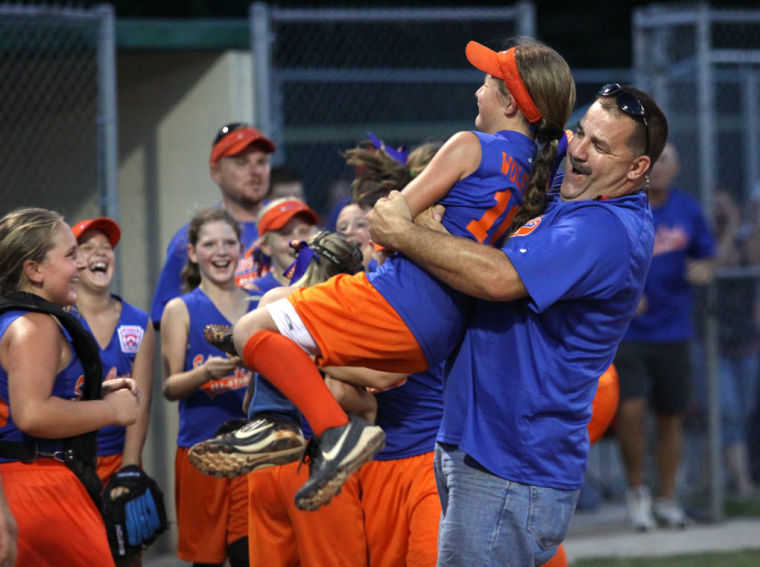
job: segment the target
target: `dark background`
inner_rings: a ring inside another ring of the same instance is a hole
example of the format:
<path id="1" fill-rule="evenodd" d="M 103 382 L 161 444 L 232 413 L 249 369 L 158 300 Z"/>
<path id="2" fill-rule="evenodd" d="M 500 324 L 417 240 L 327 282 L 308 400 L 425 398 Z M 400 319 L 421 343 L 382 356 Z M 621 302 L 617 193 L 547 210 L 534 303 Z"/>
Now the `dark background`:
<path id="1" fill-rule="evenodd" d="M 537 16 L 537 37 L 561 53 L 572 67 L 630 67 L 632 62 L 631 47 L 631 14 L 633 7 L 654 4 L 650 1 L 622 0 L 547 0 L 534 2 Z M 183 19 L 206 18 L 247 18 L 251 0 L 117 0 L 109 3 L 115 7 L 117 18 L 176 18 Z M 462 2 L 407 0 L 401 2 L 357 0 L 353 2 L 329 1 L 279 0 L 268 4 L 290 8 L 342 7 L 347 8 L 372 7 L 411 7 L 440 6 L 462 7 Z M 723 8 L 758 7 L 758 0 L 752 1 L 742 1 L 708 2 L 713 6 Z M 503 6 L 513 4 L 509 1 L 473 0 L 471 6 Z M 693 2 L 659 2 L 660 4 L 698 5 Z M 86 7 L 104 2 L 85 2 Z"/>

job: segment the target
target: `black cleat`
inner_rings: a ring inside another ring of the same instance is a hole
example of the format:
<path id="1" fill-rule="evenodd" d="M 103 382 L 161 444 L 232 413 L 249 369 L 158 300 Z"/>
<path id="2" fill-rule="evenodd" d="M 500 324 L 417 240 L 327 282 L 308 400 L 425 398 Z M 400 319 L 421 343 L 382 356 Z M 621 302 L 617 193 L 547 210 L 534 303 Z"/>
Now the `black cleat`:
<path id="1" fill-rule="evenodd" d="M 330 501 L 333 496 L 339 493 L 342 485 L 348 477 L 365 463 L 370 461 L 385 445 L 385 435 L 380 427 L 369 423 L 360 417 L 352 415 L 348 424 L 327 429 L 319 439 L 312 439 L 307 450 L 310 459 L 309 466 L 310 470 L 309 479 L 295 495 L 295 506 L 301 510 L 315 510 Z"/>
<path id="2" fill-rule="evenodd" d="M 193 445 L 188 452 L 189 462 L 202 473 L 216 477 L 233 478 L 261 468 L 295 462 L 302 458 L 306 443 L 299 425 L 294 422 L 263 415 L 249 422 L 239 429 Z"/>

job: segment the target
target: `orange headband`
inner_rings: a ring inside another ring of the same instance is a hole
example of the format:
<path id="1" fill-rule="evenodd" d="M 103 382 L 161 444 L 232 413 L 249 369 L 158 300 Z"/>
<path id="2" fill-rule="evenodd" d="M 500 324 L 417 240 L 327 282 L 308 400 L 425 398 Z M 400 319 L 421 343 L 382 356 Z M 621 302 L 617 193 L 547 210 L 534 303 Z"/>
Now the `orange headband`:
<path id="1" fill-rule="evenodd" d="M 513 47 L 506 51 L 497 53 L 498 62 L 502 73 L 499 78 L 503 79 L 509 91 L 515 98 L 518 107 L 530 123 L 535 123 L 541 119 L 541 114 L 535 105 L 521 78 L 516 64 L 515 57 L 516 47 Z"/>

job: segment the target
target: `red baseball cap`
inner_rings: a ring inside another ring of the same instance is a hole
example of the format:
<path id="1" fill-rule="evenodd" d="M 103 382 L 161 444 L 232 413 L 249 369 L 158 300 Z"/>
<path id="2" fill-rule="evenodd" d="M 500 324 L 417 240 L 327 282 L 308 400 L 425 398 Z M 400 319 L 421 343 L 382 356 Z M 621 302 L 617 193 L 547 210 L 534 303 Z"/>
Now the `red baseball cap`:
<path id="1" fill-rule="evenodd" d="M 72 226 L 72 230 L 77 240 L 86 232 L 90 230 L 98 230 L 104 233 L 108 239 L 112 247 L 116 246 L 120 239 L 121 231 L 119 225 L 113 220 L 107 217 L 98 217 L 93 219 L 84 220 Z"/>
<path id="2" fill-rule="evenodd" d="M 308 217 L 315 225 L 319 223 L 319 218 L 316 212 L 301 201 L 293 199 L 285 199 L 280 202 L 276 202 L 262 215 L 257 224 L 257 229 L 259 236 L 263 236 L 266 232 L 283 228 L 291 219 L 297 215 L 302 214 Z"/>
<path id="3" fill-rule="evenodd" d="M 218 162 L 223 157 L 236 155 L 242 151 L 250 145 L 255 144 L 268 153 L 272 153 L 276 150 L 273 142 L 264 136 L 259 130 L 246 126 L 232 131 L 225 135 L 214 144 L 211 151 L 210 160 L 211 165 Z"/>

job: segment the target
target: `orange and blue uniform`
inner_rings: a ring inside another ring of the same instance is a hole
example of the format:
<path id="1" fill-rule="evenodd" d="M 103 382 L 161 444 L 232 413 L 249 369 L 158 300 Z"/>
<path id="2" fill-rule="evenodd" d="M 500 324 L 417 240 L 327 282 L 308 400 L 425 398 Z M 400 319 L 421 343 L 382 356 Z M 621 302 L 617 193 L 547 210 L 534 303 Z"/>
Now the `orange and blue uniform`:
<path id="1" fill-rule="evenodd" d="M 32 463 L 22 462 L 16 458 L 0 457 L 0 471 L 7 500 L 18 525 L 18 552 L 17 565 L 33 565 L 37 567 L 56 567 L 62 565 L 114 565 L 102 517 L 81 482 L 59 457 L 62 446 L 61 440 L 32 437 L 20 430 L 14 422 L 9 397 L 8 373 L 0 366 L 0 441 L 24 444 L 38 455 Z M 57 376 L 53 386 L 52 395 L 69 400 L 80 399 L 84 373 L 82 364 L 72 347 L 72 360 Z M 0 339 L 14 321 L 25 315 L 25 311 L 8 311 L 0 316 Z M 63 329 L 66 339 L 71 343 L 71 336 Z M 85 539 L 86 546 L 73 543 Z"/>
<path id="2" fill-rule="evenodd" d="M 98 344 L 103 370 L 103 380 L 110 379 L 119 376 L 131 376 L 133 364 L 148 324 L 148 317 L 146 312 L 127 303 L 117 296 L 113 296 L 121 303 L 121 312 L 116 326 L 108 344 L 104 348 Z M 126 431 L 126 427 L 112 425 L 101 429 L 98 433 L 97 440 L 97 454 L 98 458 L 97 469 L 98 476 L 105 485 L 113 474 L 117 472 L 121 467 Z M 72 313 L 77 316 L 86 330 L 91 331 L 86 319 L 74 309 Z"/>
<path id="3" fill-rule="evenodd" d="M 183 560 L 200 563 L 221 563 L 226 559 L 228 545 L 247 536 L 247 484 L 245 476 L 229 480 L 204 475 L 189 463 L 186 452 L 196 443 L 213 437 L 218 427 L 228 420 L 246 417 L 242 410 L 243 397 L 250 379 L 250 371 L 238 366 L 232 375 L 208 382 L 190 396 L 179 401 L 179 427 L 175 465 L 175 489 L 178 529 L 178 557 Z M 197 288 L 181 297 L 187 306 L 190 319 L 187 341 L 186 370 L 201 364 L 210 356 L 223 356 L 222 352 L 205 341 L 202 331 L 207 324 L 231 324 L 201 289 Z"/>
<path id="4" fill-rule="evenodd" d="M 383 428 L 386 435 L 386 448 L 362 467 L 358 473 L 369 555 L 369 563 L 374 567 L 393 567 L 397 565 L 435 566 L 437 558 L 437 538 L 441 509 L 435 481 L 433 466 L 435 440 L 443 409 L 443 367 L 439 365 L 433 369 L 408 376 L 401 384 L 375 394 L 378 406 L 376 424 Z"/>
<path id="5" fill-rule="evenodd" d="M 339 275 L 322 284 L 294 291 L 288 298 L 319 348 L 318 366 L 363 366 L 392 372 L 413 373 L 437 366 L 454 350 L 463 333 L 472 299 L 440 282 L 402 255 L 396 253 L 371 274 Z M 450 233 L 493 245 L 500 244 L 515 214 L 522 204 L 522 192 L 528 186 L 535 149 L 534 141 L 519 132 L 504 130 L 491 135 L 475 131 L 481 146 L 481 163 L 474 172 L 456 183 L 439 203 L 447 208 L 442 224 Z"/>

